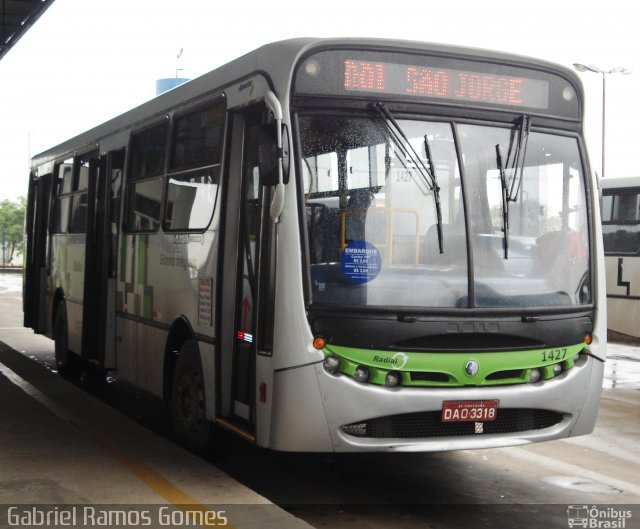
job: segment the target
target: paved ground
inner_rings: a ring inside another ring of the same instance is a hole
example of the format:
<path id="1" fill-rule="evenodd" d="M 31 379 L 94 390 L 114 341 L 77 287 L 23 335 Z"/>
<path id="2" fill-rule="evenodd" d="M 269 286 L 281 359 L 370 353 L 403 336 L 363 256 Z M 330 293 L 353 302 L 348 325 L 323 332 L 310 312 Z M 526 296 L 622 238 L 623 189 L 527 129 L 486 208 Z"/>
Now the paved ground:
<path id="1" fill-rule="evenodd" d="M 20 327 L 19 306 L 20 295 L 18 277 L 0 277 L 0 528 L 20 526 L 66 526 L 54 523 L 39 524 L 36 516 L 63 511 L 76 516 L 77 526 L 93 526 L 104 508 L 110 516 L 116 508 L 134 509 L 124 526 L 137 526 L 143 512 L 159 527 L 164 521 L 177 526 L 188 526 L 189 517 L 183 524 L 187 511 L 212 521 L 210 525 L 242 528 L 299 529 L 310 528 L 308 524 L 237 481 L 219 469 L 127 417 L 115 409 L 53 373 L 52 342 Z M 110 521 L 107 526 L 124 525 Z"/>

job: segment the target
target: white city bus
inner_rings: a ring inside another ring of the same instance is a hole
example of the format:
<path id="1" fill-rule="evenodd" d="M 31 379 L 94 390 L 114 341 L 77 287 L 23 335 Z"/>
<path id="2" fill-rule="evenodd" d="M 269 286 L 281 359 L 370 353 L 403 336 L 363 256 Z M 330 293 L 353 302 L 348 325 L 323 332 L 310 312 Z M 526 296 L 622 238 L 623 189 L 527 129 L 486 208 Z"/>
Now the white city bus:
<path id="1" fill-rule="evenodd" d="M 583 93 L 578 77 L 564 67 L 520 56 L 433 44 L 363 39 L 297 39 L 267 45 L 33 158 L 30 182 L 24 324 L 55 339 L 57 368 L 68 377 L 83 369 L 108 370 L 169 402 L 178 437 L 188 446 L 201 450 L 224 428 L 260 446 L 285 451 L 443 450 L 514 445 L 590 433 L 597 415 L 606 345 L 604 266 L 597 195 L 583 140 Z"/>
<path id="2" fill-rule="evenodd" d="M 636 338 L 640 338 L 640 177 L 619 177 L 601 179 L 602 195 L 602 216 L 607 288 L 608 326 L 609 330 Z"/>

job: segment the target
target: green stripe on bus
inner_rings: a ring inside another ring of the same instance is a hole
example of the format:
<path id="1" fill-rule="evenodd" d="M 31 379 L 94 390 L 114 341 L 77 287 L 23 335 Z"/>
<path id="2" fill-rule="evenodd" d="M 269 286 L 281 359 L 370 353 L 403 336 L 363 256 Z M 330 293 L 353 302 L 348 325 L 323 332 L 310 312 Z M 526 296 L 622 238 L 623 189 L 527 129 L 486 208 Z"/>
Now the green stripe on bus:
<path id="1" fill-rule="evenodd" d="M 138 258 L 137 285 L 145 285 L 147 280 L 147 270 L 148 266 L 147 257 L 148 235 L 140 235 L 138 239 Z"/>
<path id="2" fill-rule="evenodd" d="M 340 359 L 340 373 L 352 376 L 358 366 L 366 366 L 370 373 L 369 383 L 384 385 L 386 374 L 390 371 L 400 372 L 403 386 L 449 387 L 460 386 L 485 386 L 524 383 L 529 382 L 531 369 L 540 369 L 543 380 L 553 378 L 553 364 L 560 364 L 564 372 L 573 367 L 575 358 L 585 347 L 584 343 L 572 345 L 554 348 L 504 352 L 441 353 L 435 352 L 406 352 L 384 351 L 354 348 L 332 345 L 325 347 L 325 354 L 336 354 Z M 470 361 L 477 363 L 477 372 L 471 374 L 465 369 Z"/>

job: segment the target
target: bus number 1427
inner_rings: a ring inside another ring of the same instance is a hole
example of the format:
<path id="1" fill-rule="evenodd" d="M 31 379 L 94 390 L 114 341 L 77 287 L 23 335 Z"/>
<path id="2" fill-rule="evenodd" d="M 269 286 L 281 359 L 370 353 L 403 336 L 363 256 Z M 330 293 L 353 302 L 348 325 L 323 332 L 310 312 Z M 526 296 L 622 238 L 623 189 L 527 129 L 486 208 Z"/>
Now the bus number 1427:
<path id="1" fill-rule="evenodd" d="M 559 348 L 546 351 L 542 351 L 542 362 L 552 361 L 556 361 L 565 360 L 567 353 L 567 348 Z"/>

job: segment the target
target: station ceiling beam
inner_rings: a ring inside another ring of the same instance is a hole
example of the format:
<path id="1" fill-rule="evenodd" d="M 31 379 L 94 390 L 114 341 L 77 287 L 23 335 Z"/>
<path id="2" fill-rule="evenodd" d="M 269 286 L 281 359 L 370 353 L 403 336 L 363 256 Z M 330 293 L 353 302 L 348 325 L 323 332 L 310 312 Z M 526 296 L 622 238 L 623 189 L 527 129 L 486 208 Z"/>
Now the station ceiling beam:
<path id="1" fill-rule="evenodd" d="M 0 0 L 0 61 L 8 52 L 28 30 L 44 11 L 52 4 L 54 0 Z"/>

